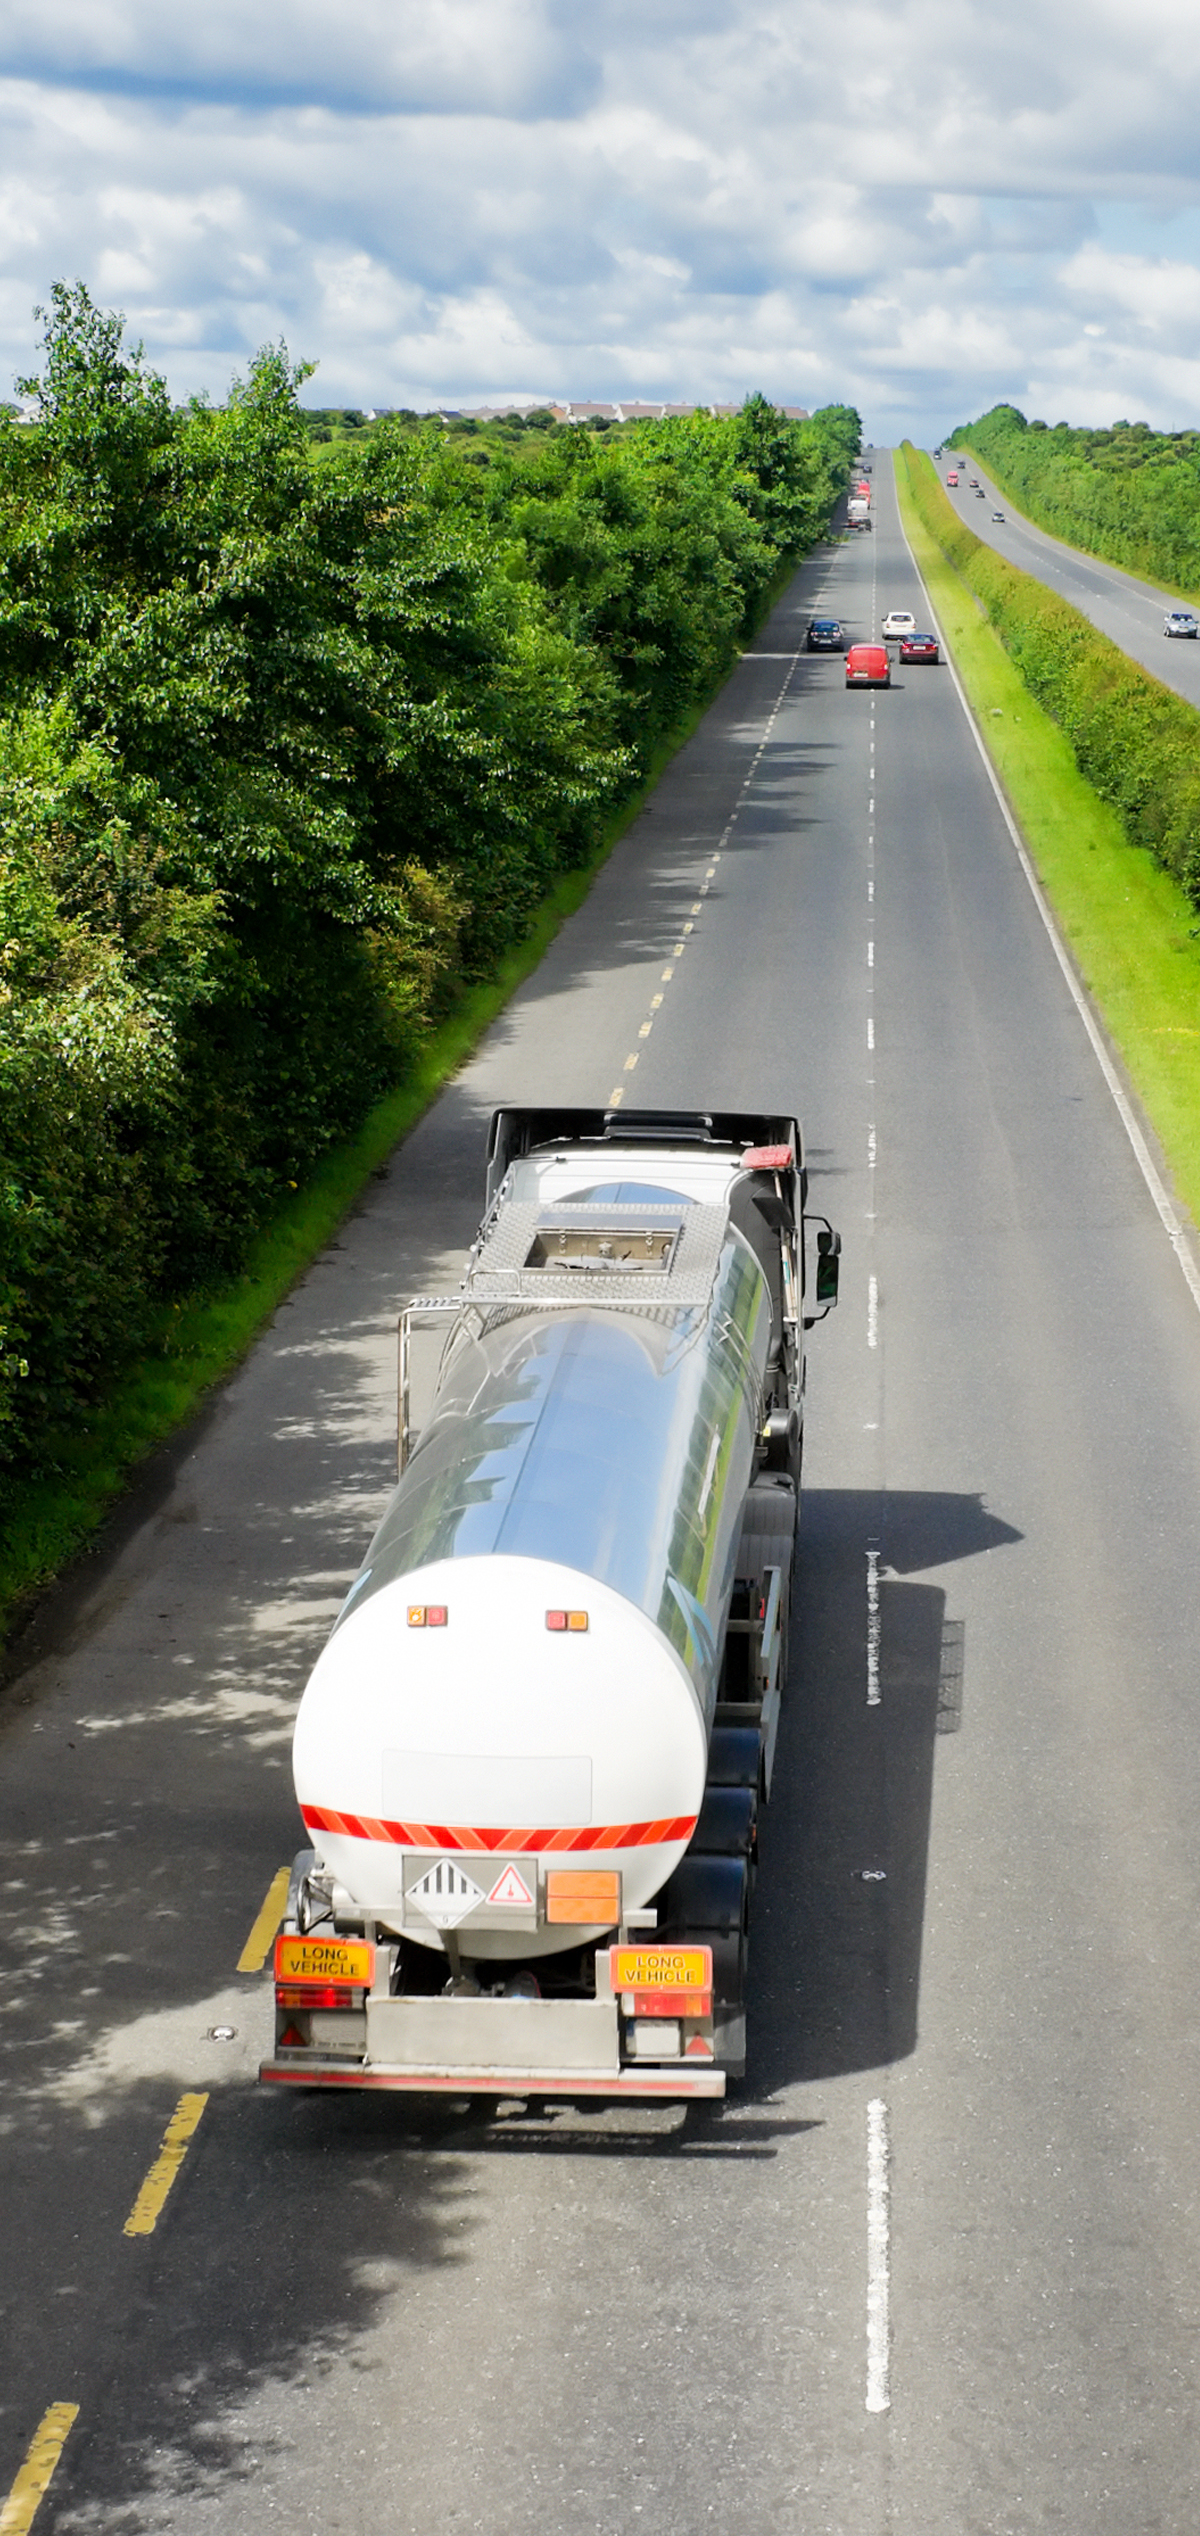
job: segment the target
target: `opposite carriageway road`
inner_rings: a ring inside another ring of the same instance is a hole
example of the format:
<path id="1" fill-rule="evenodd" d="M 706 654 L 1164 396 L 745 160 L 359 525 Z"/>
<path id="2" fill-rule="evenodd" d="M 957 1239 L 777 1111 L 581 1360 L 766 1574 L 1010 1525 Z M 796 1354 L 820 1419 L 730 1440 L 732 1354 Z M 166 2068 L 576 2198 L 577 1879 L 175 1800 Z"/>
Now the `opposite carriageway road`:
<path id="1" fill-rule="evenodd" d="M 1165 613 L 1186 604 L 1176 594 L 1163 592 L 1152 583 L 1073 548 L 1039 528 L 1011 508 L 1007 498 L 972 461 L 961 464 L 959 489 L 946 494 L 978 538 L 1068 601 L 1141 666 L 1193 705 L 1200 706 L 1200 640 L 1169 638 L 1162 632 Z M 953 457 L 949 452 L 936 466 L 942 484 Z M 974 474 L 986 499 L 978 501 L 967 480 Z M 1003 522 L 992 521 L 993 508 L 1004 510 Z"/>
<path id="2" fill-rule="evenodd" d="M 798 650 L 813 605 L 868 634 L 891 604 L 925 611 L 882 479 L 874 534 L 812 558 L 527 989 L 378 1182 L 125 1530 L 91 1588 L 53 1615 L 3 1727 L 10 2068 L 3 2174 L 10 2334 L 0 2491 L 52 2407 L 74 2408 L 37 2530 L 488 2529 L 489 2535 L 754 2524 L 768 2531 L 1159 2530 L 1192 2536 L 1200 2420 L 1189 2109 L 1200 2075 L 1190 1929 L 1200 1863 L 1193 1784 L 1192 1526 L 1200 1453 L 1200 1321 L 1143 1186 L 944 670 L 905 668 L 890 692 L 846 695 L 839 661 Z M 844 1233 L 844 1304 L 812 1341 L 806 1502 L 793 1682 L 756 1899 L 750 2076 L 725 2109 L 468 2114 L 401 2100 L 266 2099 L 251 2082 L 265 2018 L 259 1978 L 236 1970 L 268 1884 L 297 1841 L 286 1754 L 295 1698 L 390 1482 L 396 1305 L 446 1280 L 476 1225 L 485 1116 L 498 1099 L 604 1102 L 619 1088 L 631 1103 L 799 1107 L 810 1132 L 814 1197 Z M 183 2150 L 150 2229 L 124 2233 L 167 2146 Z"/>

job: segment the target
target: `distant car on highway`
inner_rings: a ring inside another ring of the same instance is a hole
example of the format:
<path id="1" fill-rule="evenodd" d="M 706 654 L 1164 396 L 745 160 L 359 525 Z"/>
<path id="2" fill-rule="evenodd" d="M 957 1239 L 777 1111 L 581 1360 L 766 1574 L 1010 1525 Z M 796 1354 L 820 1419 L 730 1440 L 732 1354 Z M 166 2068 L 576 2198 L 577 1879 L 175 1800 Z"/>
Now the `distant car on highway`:
<path id="1" fill-rule="evenodd" d="M 1192 611 L 1180 609 L 1170 611 L 1164 616 L 1163 631 L 1164 635 L 1170 637 L 1195 639 L 1200 632 L 1200 620 Z"/>
<path id="2" fill-rule="evenodd" d="M 1004 524 L 1005 519 L 1005 515 L 1001 509 L 993 509 L 991 516 L 992 523 Z"/>
<path id="3" fill-rule="evenodd" d="M 859 643 L 850 646 L 845 655 L 845 669 L 846 685 L 876 685 L 889 686 L 891 681 L 890 658 L 884 643 Z"/>
<path id="4" fill-rule="evenodd" d="M 808 625 L 805 638 L 807 650 L 826 650 L 843 651 L 845 644 L 843 628 L 838 620 L 813 618 Z"/>
<path id="5" fill-rule="evenodd" d="M 979 490 L 979 480 L 973 477 L 968 478 L 969 489 L 974 490 Z"/>
<path id="6" fill-rule="evenodd" d="M 936 638 L 930 633 L 915 630 L 901 638 L 899 646 L 899 658 L 901 662 L 931 662 L 935 664 L 939 661 L 939 648 Z"/>
<path id="7" fill-rule="evenodd" d="M 984 489 L 977 485 L 975 488 L 975 495 L 977 499 L 985 500 L 987 498 Z"/>
<path id="8" fill-rule="evenodd" d="M 904 610 L 891 610 L 882 621 L 882 632 L 885 639 L 898 639 L 916 630 L 916 621 L 912 613 Z"/>

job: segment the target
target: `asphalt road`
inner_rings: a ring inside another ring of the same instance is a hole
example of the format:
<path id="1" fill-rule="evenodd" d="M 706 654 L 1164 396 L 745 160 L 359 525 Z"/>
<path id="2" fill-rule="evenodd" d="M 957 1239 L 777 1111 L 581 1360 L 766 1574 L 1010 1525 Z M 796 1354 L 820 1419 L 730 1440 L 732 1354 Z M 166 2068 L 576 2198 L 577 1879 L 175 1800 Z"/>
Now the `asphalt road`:
<path id="1" fill-rule="evenodd" d="M 76 2406 L 36 2534 L 621 2536 L 739 2529 L 802 2536 L 1194 2536 L 1200 2492 L 1200 2202 L 1192 2133 L 1200 2080 L 1195 1542 L 1200 1456 L 1200 1322 L 1069 997 L 946 670 L 914 667 L 874 699 L 795 646 L 814 601 L 866 633 L 893 603 L 925 614 L 880 452 L 875 531 L 811 559 L 528 986 L 307 1276 L 201 1427 L 145 1488 L 85 1581 L 52 1604 L 2 1711 L 5 2366 L 0 2382 L 0 2494 L 51 2405 Z M 271 1878 L 296 1846 L 288 1726 L 304 1677 L 390 1483 L 397 1303 L 451 1273 L 478 1216 L 484 1119 L 498 1098 L 604 1101 L 620 1083 L 651 1104 L 797 1105 L 810 1135 L 814 1192 L 845 1236 L 843 1305 L 811 1339 L 807 1480 L 793 1675 L 756 1899 L 749 2076 L 724 2107 L 466 2112 L 449 2103 L 264 2094 L 251 2075 L 270 2024 L 265 1981 L 234 1969 Z M 183 2097 L 207 2096 L 151 2234 L 124 2227 Z"/>
<path id="2" fill-rule="evenodd" d="M 1187 604 L 1176 595 L 1065 544 L 1013 511 L 1006 498 L 973 461 L 961 465 L 959 488 L 947 488 L 947 496 L 980 539 L 1062 596 L 1149 672 L 1192 704 L 1200 706 L 1200 639 L 1168 637 L 1163 632 L 1164 614 Z M 955 460 L 948 452 L 937 465 L 942 482 Z M 992 521 L 992 508 L 1004 509 L 1003 523 Z M 970 477 L 975 477 L 984 499 L 970 489 Z"/>

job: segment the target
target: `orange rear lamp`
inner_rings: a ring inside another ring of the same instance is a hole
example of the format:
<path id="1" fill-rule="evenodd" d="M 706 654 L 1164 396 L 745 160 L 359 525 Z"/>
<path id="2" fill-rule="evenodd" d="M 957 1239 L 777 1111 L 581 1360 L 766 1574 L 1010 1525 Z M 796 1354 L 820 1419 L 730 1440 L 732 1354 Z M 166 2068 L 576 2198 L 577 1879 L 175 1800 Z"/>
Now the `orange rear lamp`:
<path id="1" fill-rule="evenodd" d="M 551 1868 L 546 1873 L 546 1920 L 549 1925 L 609 1926 L 619 1923 L 621 1906 L 621 1871 L 593 1869 L 573 1870 Z"/>
<path id="2" fill-rule="evenodd" d="M 291 2010 L 328 2010 L 351 2009 L 360 2005 L 364 1994 L 362 1990 L 341 1984 L 277 1983 L 275 1987 L 276 2008 Z"/>

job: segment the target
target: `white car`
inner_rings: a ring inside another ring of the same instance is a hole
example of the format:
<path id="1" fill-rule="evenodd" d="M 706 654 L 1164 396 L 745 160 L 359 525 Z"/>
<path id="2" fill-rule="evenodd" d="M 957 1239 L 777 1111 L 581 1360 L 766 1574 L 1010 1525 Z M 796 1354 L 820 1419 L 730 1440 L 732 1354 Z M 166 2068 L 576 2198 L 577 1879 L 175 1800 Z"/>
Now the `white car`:
<path id="1" fill-rule="evenodd" d="M 898 639 L 916 630 L 916 619 L 910 612 L 899 610 L 891 610 L 882 621 L 882 632 L 885 639 Z"/>
<path id="2" fill-rule="evenodd" d="M 1168 612 L 1164 618 L 1163 631 L 1165 636 L 1195 639 L 1200 633 L 1200 621 L 1192 611 L 1180 609 Z"/>

